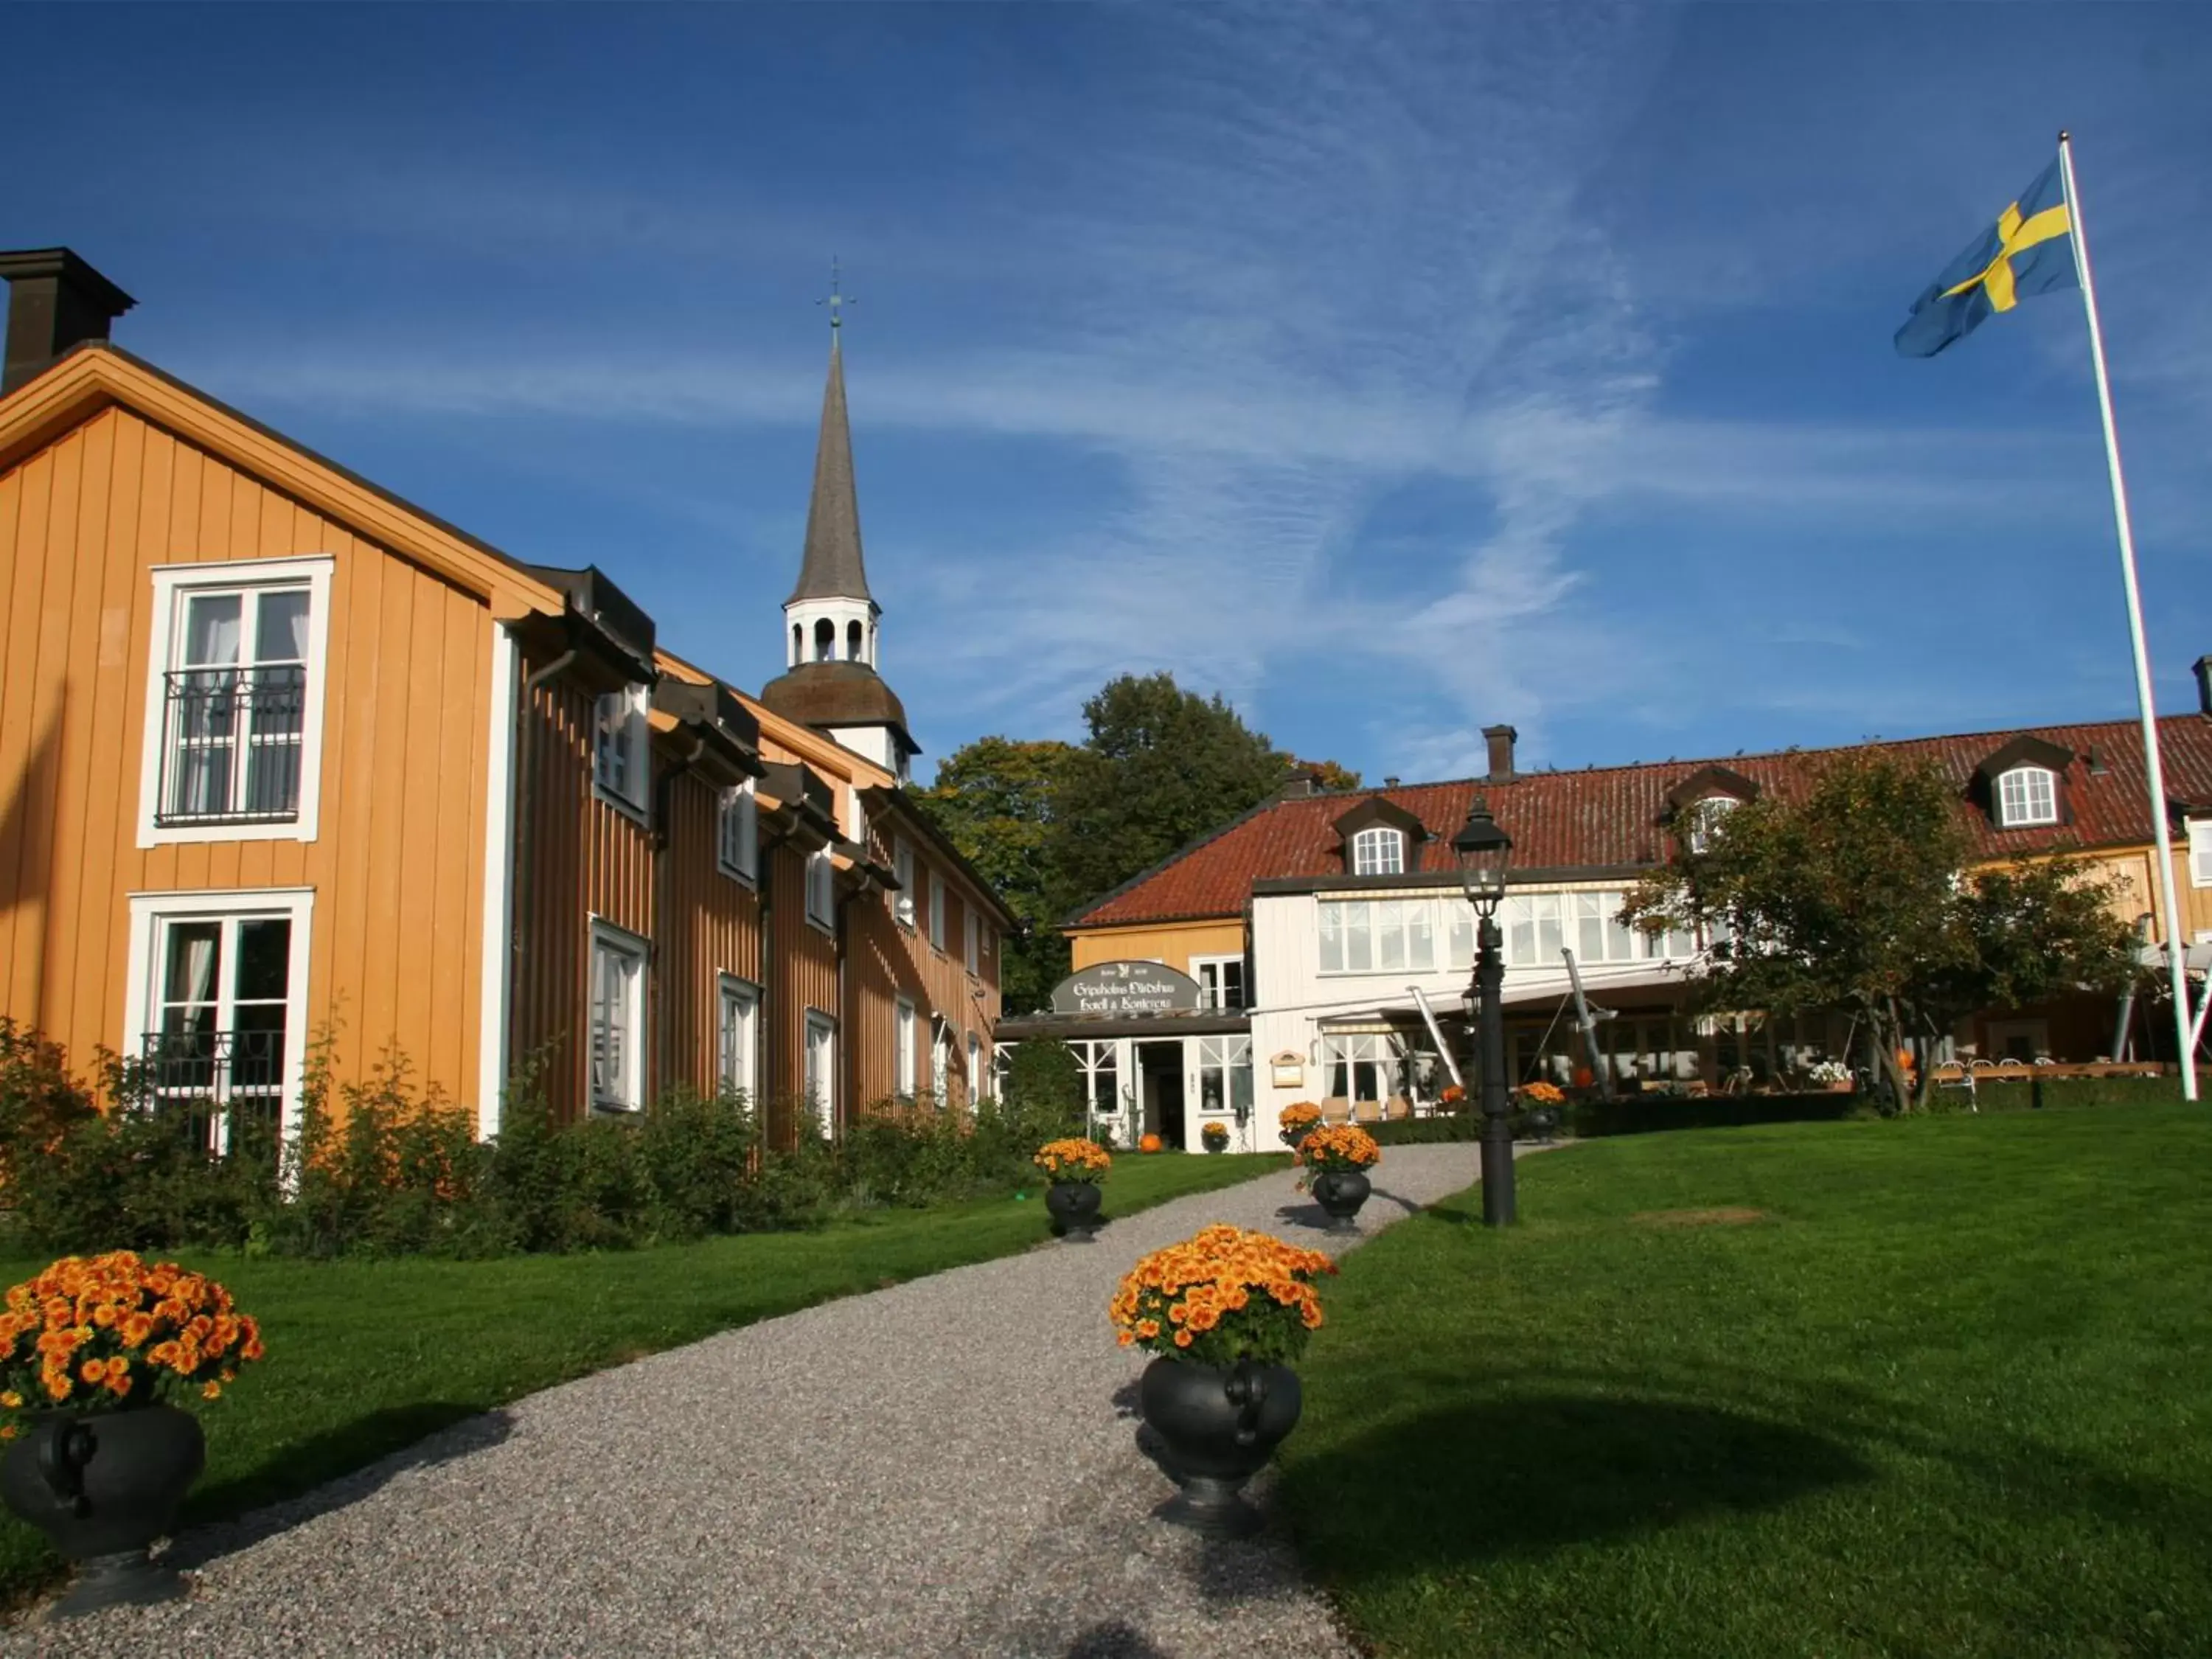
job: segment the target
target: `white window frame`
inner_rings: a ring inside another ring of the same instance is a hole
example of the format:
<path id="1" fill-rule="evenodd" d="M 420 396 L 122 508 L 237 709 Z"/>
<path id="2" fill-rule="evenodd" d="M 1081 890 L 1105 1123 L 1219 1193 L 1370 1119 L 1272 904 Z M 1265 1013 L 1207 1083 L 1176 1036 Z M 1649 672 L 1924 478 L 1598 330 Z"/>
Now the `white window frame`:
<path id="1" fill-rule="evenodd" d="M 1242 1106 L 1241 1120 L 1249 1121 L 1253 1109 L 1255 1080 L 1250 1036 L 1234 1035 L 1200 1038 L 1198 1042 L 1198 1109 L 1200 1115 L 1212 1117 L 1238 1116 Z M 1208 1076 L 1212 1076 L 1218 1105 L 1207 1105 Z"/>
<path id="2" fill-rule="evenodd" d="M 137 844 L 142 848 L 175 843 L 272 840 L 313 842 L 317 839 L 327 672 L 327 647 L 334 556 L 324 555 L 154 567 L 154 611 L 142 738 L 142 780 Z M 166 677 L 179 653 L 185 599 L 198 592 L 303 586 L 309 591 L 309 621 L 297 811 L 290 821 L 158 826 L 161 751 L 164 744 Z"/>
<path id="3" fill-rule="evenodd" d="M 1425 898 L 1317 900 L 1316 928 L 1317 971 L 1325 975 L 1435 971 L 1437 963 L 1434 902 Z M 1364 960 L 1357 960 L 1352 945 L 1355 937 L 1364 939 Z M 1330 965 L 1328 948 L 1333 939 L 1337 947 L 1336 966 Z"/>
<path id="4" fill-rule="evenodd" d="M 966 1032 L 965 1048 L 969 1104 L 971 1109 L 983 1101 L 988 1092 L 988 1069 L 984 1061 L 981 1039 L 977 1032 L 972 1030 Z"/>
<path id="5" fill-rule="evenodd" d="M 826 933 L 835 931 L 835 866 L 831 853 L 825 848 L 809 854 L 805 866 L 805 919 L 811 926 Z"/>
<path id="6" fill-rule="evenodd" d="M 717 1086 L 723 1093 L 740 1092 L 750 1104 L 757 1099 L 758 1041 L 761 1000 L 760 987 L 737 975 L 725 972 L 718 975 L 716 1011 Z"/>
<path id="7" fill-rule="evenodd" d="M 649 820 L 650 755 L 647 686 L 635 682 L 619 690 L 604 694 L 594 700 L 592 726 L 593 793 L 596 798 L 644 823 Z M 618 742 L 623 751 L 624 787 L 619 788 L 607 781 L 605 758 L 608 745 L 605 742 L 618 711 L 622 720 Z"/>
<path id="8" fill-rule="evenodd" d="M 748 778 L 737 786 L 724 792 L 719 810 L 717 842 L 718 868 L 722 874 L 748 887 L 757 885 L 758 864 L 757 797 L 754 780 Z"/>
<path id="9" fill-rule="evenodd" d="M 901 996 L 895 1000 L 894 1018 L 894 1095 L 910 1101 L 916 1097 L 919 1084 L 917 1008 L 911 1000 Z"/>
<path id="10" fill-rule="evenodd" d="M 892 896 L 895 918 L 901 926 L 911 930 L 915 927 L 917 907 L 915 893 L 915 867 L 913 848 L 908 842 L 901 836 L 894 841 L 894 877 L 899 886 Z"/>
<path id="11" fill-rule="evenodd" d="M 945 1110 L 950 1103 L 950 1080 L 952 1051 L 950 1024 L 942 1015 L 933 1015 L 931 1024 L 931 1063 L 932 1097 L 939 1110 Z"/>
<path id="12" fill-rule="evenodd" d="M 142 1054 L 144 1033 L 151 1028 L 159 995 L 160 944 L 163 926 L 173 921 L 257 920 L 283 916 L 290 922 L 286 1007 L 287 1076 L 279 1107 L 279 1135 L 288 1139 L 298 1128 L 308 1045 L 307 1011 L 313 888 L 302 887 L 137 893 L 128 895 L 131 933 L 126 961 L 125 1028 L 117 1046 L 118 1054 Z M 228 1114 L 217 1120 L 217 1152 L 228 1149 Z"/>
<path id="13" fill-rule="evenodd" d="M 835 1139 L 837 1102 L 837 1021 L 826 1012 L 810 1006 L 805 1011 L 805 1091 L 811 1109 L 817 1114 L 818 1133 L 825 1139 Z"/>
<path id="14" fill-rule="evenodd" d="M 1200 1007 L 1225 1012 L 1239 1012 L 1249 1006 L 1249 988 L 1244 982 L 1245 957 L 1239 952 L 1192 956 L 1189 959 L 1189 974 L 1200 986 Z M 1237 970 L 1237 1001 L 1233 1006 L 1222 1000 L 1223 968 L 1232 967 Z"/>
<path id="15" fill-rule="evenodd" d="M 945 946 L 946 902 L 945 884 L 941 875 L 933 869 L 928 877 L 929 927 L 928 935 L 932 949 L 942 954 Z"/>
<path id="16" fill-rule="evenodd" d="M 1353 873 L 1359 876 L 1402 874 L 1405 871 L 1405 836 L 1401 830 L 1376 824 L 1357 831 L 1352 839 Z"/>
<path id="17" fill-rule="evenodd" d="M 590 919 L 586 1007 L 586 1064 L 590 1078 L 590 1109 L 594 1111 L 634 1113 L 644 1109 L 647 1074 L 645 1048 L 647 1030 L 647 1005 L 652 957 L 650 943 L 642 937 L 595 915 Z M 595 1053 L 601 953 L 627 957 L 634 964 L 633 995 L 628 1012 L 624 1075 L 620 1080 L 621 1094 L 603 1091 L 599 1085 Z"/>
<path id="18" fill-rule="evenodd" d="M 1710 850 L 1716 833 L 1722 828 L 1729 814 L 1742 804 L 1734 796 L 1717 795 L 1705 796 L 1689 805 L 1683 814 L 1683 841 L 1692 855 L 1703 855 Z"/>
<path id="19" fill-rule="evenodd" d="M 2050 826 L 2059 823 L 2057 777 L 2051 769 L 2028 763 L 2009 768 L 1996 779 L 1999 828 Z M 2042 802 L 2036 800 L 2038 782 L 2041 785 Z M 2017 792 L 2013 787 L 2017 780 Z"/>
<path id="20" fill-rule="evenodd" d="M 980 973 L 981 954 L 980 939 L 981 932 L 980 918 L 972 902 L 963 904 L 963 957 L 965 970 L 971 977 Z"/>
<path id="21" fill-rule="evenodd" d="M 2196 888 L 2212 887 L 2212 818 L 2187 820 L 2186 830 L 2190 873 L 2192 886 Z"/>

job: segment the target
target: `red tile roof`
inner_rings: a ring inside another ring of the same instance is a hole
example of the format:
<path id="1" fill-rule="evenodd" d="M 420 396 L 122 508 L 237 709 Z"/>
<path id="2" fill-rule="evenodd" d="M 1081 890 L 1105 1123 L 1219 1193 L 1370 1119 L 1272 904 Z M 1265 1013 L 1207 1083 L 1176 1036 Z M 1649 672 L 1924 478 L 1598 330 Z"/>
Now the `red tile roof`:
<path id="1" fill-rule="evenodd" d="M 1707 768 L 1725 768 L 1766 790 L 1790 792 L 1821 758 L 1839 750 L 1675 760 L 1566 772 L 1526 773 L 1497 783 L 1474 779 L 1270 800 L 1103 898 L 1066 925 L 1079 928 L 1241 915 L 1257 879 L 1343 875 L 1345 864 L 1333 823 L 1364 799 L 1378 794 L 1416 816 L 1433 839 L 1424 848 L 1424 869 L 1449 868 L 1448 841 L 1460 830 L 1478 789 L 1511 840 L 1516 870 L 1599 870 L 1656 865 L 1668 854 L 1668 791 Z M 2076 846 L 2089 848 L 2148 844 L 2152 838 L 2139 723 L 2129 720 L 1936 737 L 1870 745 L 1887 754 L 1933 763 L 1958 785 L 1961 805 L 1990 857 Z M 2063 775 L 2070 823 L 2002 830 L 1968 793 L 1977 767 L 2021 736 L 2039 738 L 2073 752 Z M 2176 804 L 2212 807 L 2212 720 L 2193 713 L 2159 721 L 2166 790 Z"/>

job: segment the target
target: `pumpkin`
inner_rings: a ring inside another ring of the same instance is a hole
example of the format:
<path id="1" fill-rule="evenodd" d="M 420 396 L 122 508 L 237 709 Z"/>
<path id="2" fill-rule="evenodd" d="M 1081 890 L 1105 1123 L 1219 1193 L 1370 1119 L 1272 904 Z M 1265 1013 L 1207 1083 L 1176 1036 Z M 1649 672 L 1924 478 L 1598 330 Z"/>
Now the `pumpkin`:
<path id="1" fill-rule="evenodd" d="M 1142 1136 L 1139 1145 L 1139 1152 L 1145 1153 L 1155 1153 L 1162 1151 L 1164 1144 L 1160 1136 L 1157 1133 L 1148 1133 Z"/>

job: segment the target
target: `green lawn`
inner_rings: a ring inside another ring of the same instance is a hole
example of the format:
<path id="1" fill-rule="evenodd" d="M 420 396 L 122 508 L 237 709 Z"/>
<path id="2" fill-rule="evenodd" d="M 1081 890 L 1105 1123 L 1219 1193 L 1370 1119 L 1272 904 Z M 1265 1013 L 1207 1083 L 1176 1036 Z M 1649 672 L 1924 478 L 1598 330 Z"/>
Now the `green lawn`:
<path id="1" fill-rule="evenodd" d="M 960 1265 L 1017 1253 L 1047 1238 L 1048 1222 L 1039 1187 L 1026 1194 L 932 1210 L 876 1212 L 812 1233 L 749 1235 L 636 1252 L 453 1262 L 418 1259 L 329 1263 L 199 1255 L 187 1260 L 221 1279 L 263 1323 L 269 1354 L 217 1405 L 204 1409 L 209 1467 L 187 1509 L 188 1520 L 225 1516 L 310 1489 L 458 1420 L 565 1380 L 729 1328 Z M 1122 1156 L 1104 1183 L 1108 1218 L 1289 1167 L 1287 1154 Z M 0 1600 L 16 1600 L 52 1581 L 62 1567 L 31 1528 L 0 1515 Z M 45 1262 L 0 1260 L 0 1285 L 22 1279 Z"/>
<path id="2" fill-rule="evenodd" d="M 1305 1555 L 1358 1632 L 1382 1656 L 2030 1656 L 2201 1655 L 2212 1651 L 2212 1109 L 2154 1107 L 1688 1132 L 1584 1143 L 1520 1166 L 1522 1226 L 1502 1235 L 1481 1228 L 1477 1194 L 1412 1220 L 1351 1257 L 1306 1362 L 1307 1417 L 1284 1451 L 1285 1495 Z M 1759 1218 L 1661 1221 L 1653 1212 L 1758 1211 Z"/>

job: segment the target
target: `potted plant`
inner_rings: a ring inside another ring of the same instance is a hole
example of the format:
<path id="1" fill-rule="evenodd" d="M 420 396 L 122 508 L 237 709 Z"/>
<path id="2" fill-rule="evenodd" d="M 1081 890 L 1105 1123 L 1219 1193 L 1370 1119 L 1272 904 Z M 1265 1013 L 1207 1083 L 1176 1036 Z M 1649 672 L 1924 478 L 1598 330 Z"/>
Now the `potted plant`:
<path id="1" fill-rule="evenodd" d="M 1225 1153 L 1231 1136 L 1226 1125 L 1218 1121 L 1209 1121 L 1203 1125 L 1201 1131 L 1201 1141 L 1207 1153 L 1218 1154 Z"/>
<path id="2" fill-rule="evenodd" d="M 1297 1102 L 1284 1109 L 1279 1118 L 1280 1138 L 1285 1146 L 1295 1151 L 1303 1139 L 1320 1123 L 1322 1115 L 1319 1106 L 1310 1102 Z"/>
<path id="3" fill-rule="evenodd" d="M 1850 1067 L 1843 1060 L 1829 1059 L 1814 1062 L 1808 1068 L 1808 1075 L 1813 1082 L 1826 1091 L 1838 1092 L 1850 1092 L 1853 1085 Z"/>
<path id="4" fill-rule="evenodd" d="M 1049 1141 L 1035 1154 L 1032 1161 L 1048 1175 L 1049 1183 L 1046 1195 L 1047 1209 L 1061 1227 L 1065 1242 L 1084 1244 L 1093 1241 L 1093 1228 L 1103 1200 L 1098 1183 L 1110 1167 L 1111 1157 L 1102 1146 L 1089 1139 L 1069 1138 Z"/>
<path id="5" fill-rule="evenodd" d="M 112 1606 L 159 1601 L 183 1593 L 177 1573 L 151 1563 L 148 1547 L 169 1530 L 184 1497 L 204 1465 L 204 1438 L 198 1419 L 169 1401 L 188 1389 L 207 1401 L 218 1398 L 242 1364 L 264 1357 L 258 1326 L 218 1283 L 172 1263 L 145 1264 L 134 1252 L 118 1251 L 88 1258 L 66 1257 L 7 1291 L 0 1322 L 0 1502 L 45 1533 L 58 1553 L 85 1565 L 79 1581 L 55 1611 L 65 1619 Z"/>
<path id="6" fill-rule="evenodd" d="M 1295 1426 L 1303 1405 L 1299 1381 L 1291 1367 L 1323 1319 L 1315 1279 L 1337 1270 L 1327 1256 L 1254 1231 L 1218 1224 L 1140 1260 L 1120 1286 L 1109 1309 L 1121 1345 L 1140 1346 L 1155 1356 L 1140 1380 L 1139 1397 L 1142 1419 L 1159 1441 L 1162 1465 L 1182 1490 L 1164 1511 L 1166 1518 L 1209 1532 L 1245 1536 L 1261 1525 L 1260 1515 L 1241 1496 L 1242 1488 Z"/>
<path id="7" fill-rule="evenodd" d="M 1451 1084 L 1445 1086 L 1439 1095 L 1439 1103 L 1442 1109 L 1448 1112 L 1457 1112 L 1463 1109 L 1466 1099 L 1466 1091 L 1463 1086 L 1457 1084 Z"/>
<path id="8" fill-rule="evenodd" d="M 1330 1231 L 1344 1232 L 1356 1231 L 1356 1214 L 1372 1190 L 1365 1171 L 1380 1160 L 1380 1146 L 1365 1129 L 1348 1125 L 1323 1125 L 1304 1136 L 1297 1152 L 1306 1171 L 1306 1186 L 1330 1218 Z"/>
<path id="9" fill-rule="evenodd" d="M 1518 1091 L 1522 1107 L 1528 1110 L 1529 1127 L 1547 1140 L 1559 1121 L 1559 1109 L 1565 1103 L 1565 1093 L 1554 1084 L 1540 1079 L 1523 1085 Z"/>

